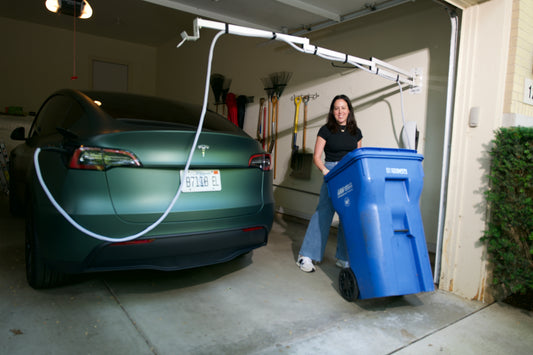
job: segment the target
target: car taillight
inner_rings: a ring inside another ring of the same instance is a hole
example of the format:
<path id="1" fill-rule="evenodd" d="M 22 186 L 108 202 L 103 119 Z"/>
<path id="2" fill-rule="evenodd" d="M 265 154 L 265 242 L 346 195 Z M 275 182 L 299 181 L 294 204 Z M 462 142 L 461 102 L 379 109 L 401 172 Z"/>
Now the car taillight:
<path id="1" fill-rule="evenodd" d="M 256 154 L 251 157 L 249 161 L 249 166 L 258 168 L 264 171 L 270 171 L 271 169 L 271 158 L 270 154 Z"/>
<path id="2" fill-rule="evenodd" d="M 69 162 L 69 168 L 87 170 L 105 170 L 114 167 L 138 167 L 142 166 L 140 162 L 134 154 L 130 152 L 122 150 L 90 147 L 85 147 L 81 146 L 75 150 Z"/>
<path id="3" fill-rule="evenodd" d="M 250 232 L 263 229 L 265 228 L 261 226 L 257 226 L 255 227 L 251 227 L 242 229 L 243 232 Z"/>

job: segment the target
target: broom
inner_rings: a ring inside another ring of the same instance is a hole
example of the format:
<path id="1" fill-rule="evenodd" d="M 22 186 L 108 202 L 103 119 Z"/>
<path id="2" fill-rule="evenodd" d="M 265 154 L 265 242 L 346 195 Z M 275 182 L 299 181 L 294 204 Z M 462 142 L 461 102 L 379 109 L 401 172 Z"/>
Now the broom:
<path id="1" fill-rule="evenodd" d="M 217 112 L 218 114 L 218 106 L 221 102 L 220 100 L 224 84 L 225 78 L 222 74 L 214 73 L 213 73 L 210 78 L 210 85 L 213 92 L 215 99 L 215 103 Z"/>
<path id="2" fill-rule="evenodd" d="M 222 92 L 221 97 L 222 95 L 222 103 L 226 103 L 226 98 L 229 91 L 231 85 L 232 79 L 228 78 L 225 78 L 223 83 Z M 225 110 L 222 112 L 225 113 Z"/>

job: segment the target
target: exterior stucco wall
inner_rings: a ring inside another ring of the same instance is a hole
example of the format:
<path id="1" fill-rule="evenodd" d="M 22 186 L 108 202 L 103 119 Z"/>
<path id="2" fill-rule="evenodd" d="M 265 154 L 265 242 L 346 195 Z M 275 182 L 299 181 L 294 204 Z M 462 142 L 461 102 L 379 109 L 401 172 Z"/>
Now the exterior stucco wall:
<path id="1" fill-rule="evenodd" d="M 529 89 L 533 90 L 532 84 L 533 76 L 533 2 L 529 0 L 513 0 L 513 7 L 509 54 L 509 64 L 507 76 L 507 82 L 505 95 L 503 125 L 506 126 L 518 125 L 527 126 L 533 126 L 533 105 L 524 102 L 524 91 Z M 526 79 L 531 80 L 526 84 Z"/>
<path id="2" fill-rule="evenodd" d="M 469 299 L 484 301 L 490 301 L 492 295 L 488 292 L 489 274 L 485 245 L 479 241 L 486 227 L 486 207 L 484 193 L 487 187 L 486 176 L 490 167 L 489 151 L 494 130 L 501 126 L 504 109 L 504 98 L 507 85 L 506 81 L 513 6 L 512 0 L 493 0 L 464 9 L 461 31 L 452 137 L 446 213 L 443 237 L 442 267 L 439 287 Z M 479 122 L 477 126 L 471 126 L 469 120 L 472 108 L 479 108 Z"/>

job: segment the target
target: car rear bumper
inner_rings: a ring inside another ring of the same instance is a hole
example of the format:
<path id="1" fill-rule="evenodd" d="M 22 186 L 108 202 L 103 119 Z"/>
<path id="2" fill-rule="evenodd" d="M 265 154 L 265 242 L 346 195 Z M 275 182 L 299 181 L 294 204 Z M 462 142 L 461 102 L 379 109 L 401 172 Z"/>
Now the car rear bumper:
<path id="1" fill-rule="evenodd" d="M 267 244 L 268 238 L 268 230 L 266 226 L 243 229 L 194 234 L 195 235 L 169 236 L 136 240 L 134 243 L 101 243 L 81 262 L 54 260 L 45 260 L 49 266 L 64 273 L 77 273 L 118 270 L 149 269 L 169 271 L 198 267 L 225 262 L 231 260 L 240 255 Z"/>
<path id="2" fill-rule="evenodd" d="M 197 267 L 225 262 L 259 247 L 266 245 L 274 216 L 274 204 L 267 204 L 260 212 L 252 217 L 227 219 L 217 221 L 225 228 L 217 228 L 214 220 L 209 223 L 201 223 L 163 224 L 148 234 L 129 243 L 113 243 L 101 241 L 88 236 L 72 227 L 68 221 L 58 214 L 48 215 L 45 222 L 38 223 L 40 251 L 45 263 L 52 268 L 60 272 L 72 274 L 101 271 L 143 269 L 166 270 L 177 270 Z M 98 220 L 104 220 L 101 216 Z M 113 222 L 102 222 L 105 224 Z"/>
<path id="3" fill-rule="evenodd" d="M 88 258 L 84 266 L 84 271 L 92 271 L 124 269 L 143 269 L 176 270 L 196 267 L 225 262 L 256 248 L 266 245 L 268 233 L 265 227 L 259 229 L 222 231 L 214 233 L 208 233 L 184 236 L 159 237 L 146 244 L 107 244 L 96 249 Z"/>

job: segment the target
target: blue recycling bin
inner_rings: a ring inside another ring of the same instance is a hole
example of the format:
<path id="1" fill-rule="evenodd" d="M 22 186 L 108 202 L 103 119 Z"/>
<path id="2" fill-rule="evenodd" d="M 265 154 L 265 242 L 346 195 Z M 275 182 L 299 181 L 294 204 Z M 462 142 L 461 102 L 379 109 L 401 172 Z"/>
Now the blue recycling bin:
<path id="1" fill-rule="evenodd" d="M 329 193 L 344 229 L 347 243 L 350 267 L 342 270 L 339 276 L 339 288 L 343 297 L 348 300 L 402 295 L 433 291 L 434 285 L 419 204 L 423 183 L 422 155 L 418 154 L 415 150 L 365 147 L 354 150 L 345 156 L 325 177 Z"/>

